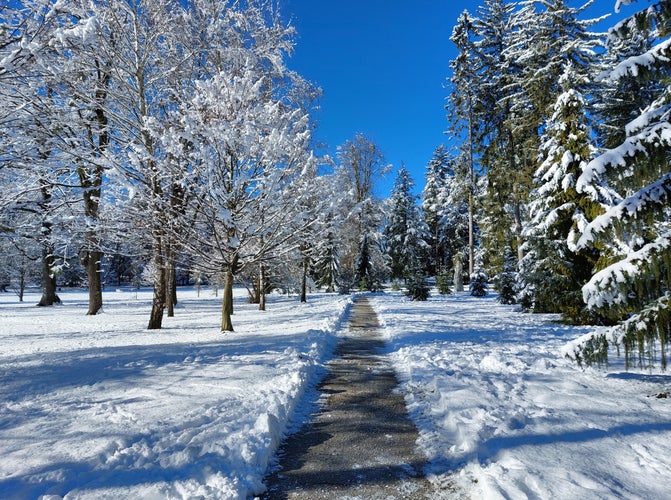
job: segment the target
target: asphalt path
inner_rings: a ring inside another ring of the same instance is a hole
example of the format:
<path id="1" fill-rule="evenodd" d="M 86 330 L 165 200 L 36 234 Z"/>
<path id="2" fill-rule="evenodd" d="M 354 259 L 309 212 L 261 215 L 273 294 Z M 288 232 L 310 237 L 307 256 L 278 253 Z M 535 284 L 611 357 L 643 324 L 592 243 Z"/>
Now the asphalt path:
<path id="1" fill-rule="evenodd" d="M 348 331 L 337 346 L 334 360 L 329 363 L 327 375 L 319 388 L 322 395 L 315 416 L 296 433 L 286 439 L 278 454 L 279 464 L 266 480 L 267 490 L 263 498 L 268 500 L 283 499 L 412 499 L 435 498 L 437 493 L 422 473 L 427 461 L 416 452 L 417 429 L 408 416 L 403 396 L 397 388 L 398 382 L 395 372 L 383 354 L 384 342 L 377 316 L 365 298 L 359 298 L 352 306 Z"/>

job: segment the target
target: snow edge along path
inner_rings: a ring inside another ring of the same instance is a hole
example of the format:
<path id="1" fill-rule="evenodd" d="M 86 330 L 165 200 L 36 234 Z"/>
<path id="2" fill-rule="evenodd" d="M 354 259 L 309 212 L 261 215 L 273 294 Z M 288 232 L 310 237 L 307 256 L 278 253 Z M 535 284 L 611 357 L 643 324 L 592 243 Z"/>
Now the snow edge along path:
<path id="1" fill-rule="evenodd" d="M 5 348 L 0 354 L 0 497 L 4 499 L 42 498 L 46 499 L 188 498 L 243 499 L 264 491 L 263 478 L 284 435 L 301 422 L 306 391 L 318 383 L 324 364 L 332 354 L 353 298 L 321 294 L 311 295 L 307 304 L 299 304 L 295 297 L 270 296 L 267 313 L 261 313 L 242 296 L 237 297 L 234 333 L 222 335 L 216 328 L 221 299 L 184 294 L 175 318 L 168 318 L 162 332 L 137 329 L 144 322 L 151 295 L 109 292 L 103 315 L 84 317 L 85 296 L 63 292 L 64 305 L 53 309 L 18 306 L 0 296 L 0 340 Z"/>

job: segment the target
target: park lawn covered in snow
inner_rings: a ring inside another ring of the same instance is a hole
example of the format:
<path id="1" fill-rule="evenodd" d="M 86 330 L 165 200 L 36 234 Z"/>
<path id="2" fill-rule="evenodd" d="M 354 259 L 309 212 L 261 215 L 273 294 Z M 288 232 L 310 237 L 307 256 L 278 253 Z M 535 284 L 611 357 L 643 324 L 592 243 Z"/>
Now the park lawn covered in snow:
<path id="1" fill-rule="evenodd" d="M 641 370 L 626 371 L 613 351 L 609 370 L 581 369 L 563 355 L 571 341 L 590 331 L 587 327 L 577 328 L 552 322 L 553 316 L 523 314 L 496 302 L 495 297 L 475 298 L 465 294 L 446 296 L 433 295 L 426 303 L 412 302 L 399 294 L 374 297 L 374 304 L 388 335 L 389 351 L 401 379 L 409 410 L 420 431 L 419 446 L 429 458 L 432 481 L 474 498 L 588 498 L 667 499 L 671 497 L 669 482 L 671 467 L 671 399 L 655 397 L 671 392 L 671 374 Z"/>
<path id="2" fill-rule="evenodd" d="M 198 296 L 194 290 L 182 293 L 175 317 L 164 319 L 164 330 L 146 331 L 152 295 L 150 291 L 106 291 L 104 314 L 86 317 L 87 293 L 60 292 L 65 304 L 48 308 L 35 308 L 39 295 L 28 295 L 23 305 L 10 293 L 0 295 L 0 499 L 56 498 L 243 498 L 264 490 L 262 480 L 272 456 L 298 407 L 306 388 L 316 383 L 321 360 L 330 356 L 351 297 L 320 294 L 301 305 L 295 297 L 270 296 L 266 313 L 245 302 L 244 291 L 236 297 L 233 334 L 219 332 L 221 299 L 208 290 Z"/>
<path id="3" fill-rule="evenodd" d="M 262 492 L 264 475 L 282 435 L 302 421 L 309 392 L 331 355 L 352 297 L 317 294 L 301 305 L 295 297 L 271 296 L 266 313 L 247 303 L 243 292 L 236 297 L 235 333 L 223 334 L 219 331 L 220 300 L 209 290 L 200 293 L 182 292 L 175 318 L 166 318 L 163 331 L 145 331 L 151 299 L 150 291 L 107 291 L 104 314 L 86 317 L 86 293 L 63 292 L 64 306 L 36 308 L 37 296 L 28 296 L 21 306 L 11 294 L 0 294 L 0 498 L 208 498 L 241 499 Z M 660 372 L 624 371 L 615 356 L 610 370 L 582 369 L 562 357 L 567 344 L 591 330 L 556 324 L 547 316 L 522 314 L 497 303 L 494 297 L 473 298 L 468 295 L 433 296 L 426 302 L 412 302 L 396 292 L 370 296 L 388 335 L 390 355 L 400 375 L 410 411 L 420 431 L 419 446 L 430 459 L 429 474 L 449 498 L 669 498 L 668 474 L 671 469 L 671 400 L 654 397 L 671 390 L 671 376 Z"/>

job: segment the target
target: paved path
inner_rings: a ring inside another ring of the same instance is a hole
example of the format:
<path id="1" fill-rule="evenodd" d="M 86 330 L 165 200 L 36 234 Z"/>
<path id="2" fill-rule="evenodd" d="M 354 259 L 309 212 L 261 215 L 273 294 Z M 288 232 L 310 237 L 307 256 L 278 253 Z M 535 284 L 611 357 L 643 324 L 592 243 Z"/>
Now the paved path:
<path id="1" fill-rule="evenodd" d="M 319 388 L 324 395 L 317 415 L 297 433 L 289 437 L 280 451 L 280 469 L 267 479 L 268 490 L 263 498 L 268 500 L 277 499 L 417 499 L 433 497 L 431 484 L 421 476 L 425 460 L 414 451 L 418 432 L 408 417 L 402 393 L 394 390 L 398 384 L 394 370 L 380 353 L 384 345 L 376 315 L 366 299 L 362 297 L 353 305 L 348 332 L 338 345 L 335 358 L 329 365 L 329 373 Z"/>

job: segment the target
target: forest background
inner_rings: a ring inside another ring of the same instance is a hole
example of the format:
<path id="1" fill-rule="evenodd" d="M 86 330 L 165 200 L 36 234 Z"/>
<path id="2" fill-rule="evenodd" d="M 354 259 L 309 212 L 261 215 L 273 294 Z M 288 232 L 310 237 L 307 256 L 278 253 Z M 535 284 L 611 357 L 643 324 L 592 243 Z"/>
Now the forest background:
<path id="1" fill-rule="evenodd" d="M 313 118 L 321 90 L 287 65 L 297 34 L 273 2 L 143 1 L 14 0 L 0 9 L 0 223 L 3 287 L 15 289 L 20 299 L 27 284 L 40 283 L 43 307 L 59 303 L 58 286 L 87 286 L 91 316 L 102 310 L 102 286 L 150 284 L 155 292 L 147 328 L 160 329 L 164 315 L 173 315 L 179 283 L 222 285 L 222 331 L 232 330 L 233 283 L 247 285 L 251 299 L 263 308 L 265 292 L 276 288 L 298 291 L 304 299 L 309 281 L 329 291 L 377 290 L 390 279 L 417 300 L 426 296 L 426 277 L 434 277 L 443 293 L 469 283 L 476 294 L 494 285 L 502 302 L 515 302 L 528 311 L 561 313 L 566 322 L 611 324 L 611 333 L 594 335 L 575 347 L 579 362 L 604 362 L 608 341 L 623 345 L 628 361 L 664 364 L 671 323 L 669 313 L 671 262 L 669 143 L 669 1 L 642 4 L 638 11 L 621 0 L 614 7 L 632 10 L 606 34 L 593 31 L 598 20 L 586 17 L 587 5 L 574 7 L 561 0 L 509 2 L 489 0 L 459 17 L 449 36 L 457 51 L 446 68 L 449 147 L 437 146 L 427 165 L 420 204 L 407 168 L 399 168 L 389 198 L 380 199 L 374 182 L 390 168 L 379 145 L 364 133 L 355 133 L 328 156 L 318 155 Z"/>

